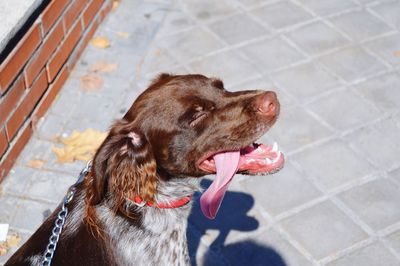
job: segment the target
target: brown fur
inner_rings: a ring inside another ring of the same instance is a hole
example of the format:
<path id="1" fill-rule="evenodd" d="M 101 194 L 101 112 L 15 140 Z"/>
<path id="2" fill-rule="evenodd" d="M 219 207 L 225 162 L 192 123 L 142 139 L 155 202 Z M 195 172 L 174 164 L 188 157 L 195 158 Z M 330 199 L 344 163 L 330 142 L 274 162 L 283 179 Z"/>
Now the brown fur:
<path id="1" fill-rule="evenodd" d="M 78 186 L 76 196 L 69 206 L 71 216 L 67 217 L 67 223 L 59 242 L 53 265 L 116 265 L 137 264 L 133 259 L 140 260 L 147 258 L 149 262 L 164 261 L 168 257 L 154 245 L 147 244 L 149 257 L 139 257 L 134 254 L 122 254 L 123 250 L 114 248 L 119 244 L 119 237 L 111 234 L 118 232 L 130 242 L 147 241 L 150 236 L 169 252 L 171 260 L 179 260 L 183 263 L 187 263 L 187 251 L 184 234 L 186 218 L 190 209 L 189 205 L 177 210 L 153 211 L 153 209 L 139 208 L 128 202 L 135 196 L 139 196 L 146 201 L 155 201 L 159 197 L 170 198 L 186 196 L 181 193 L 195 192 L 189 180 L 209 174 L 198 167 L 199 160 L 213 152 L 239 149 L 250 144 L 264 134 L 275 122 L 279 113 L 279 104 L 273 92 L 258 91 L 228 92 L 221 81 L 200 75 L 187 75 L 177 76 L 162 74 L 138 98 L 123 118 L 115 122 L 106 138 L 95 154 L 91 171 L 82 184 Z M 5 265 L 27 265 L 32 256 L 40 256 L 44 251 L 59 207 L 28 241 Z M 263 113 L 259 112 L 260 104 L 266 97 L 274 106 L 274 111 Z M 162 222 L 159 227 L 164 229 L 159 232 L 154 221 Z M 147 215 L 160 215 L 155 220 Z M 176 245 L 169 245 L 170 241 L 177 241 Z M 169 191 L 172 196 L 165 195 L 165 191 Z M 173 222 L 167 219 L 182 219 Z M 179 228 L 170 228 L 179 223 Z M 111 225 L 120 227 L 112 230 Z M 160 194 L 161 184 L 164 192 Z M 138 232 L 131 235 L 127 232 Z M 164 232 L 169 228 L 172 232 Z M 172 211 L 177 214 L 169 215 Z"/>

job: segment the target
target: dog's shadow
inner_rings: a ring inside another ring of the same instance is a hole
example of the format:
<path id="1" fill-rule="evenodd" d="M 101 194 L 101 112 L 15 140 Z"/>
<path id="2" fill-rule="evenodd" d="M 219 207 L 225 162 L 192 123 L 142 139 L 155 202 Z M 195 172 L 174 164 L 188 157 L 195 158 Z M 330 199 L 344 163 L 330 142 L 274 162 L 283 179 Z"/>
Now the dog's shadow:
<path id="1" fill-rule="evenodd" d="M 253 241 L 243 241 L 230 244 L 224 245 L 226 239 L 231 230 L 246 232 L 255 231 L 259 226 L 259 222 L 254 218 L 246 214 L 254 206 L 254 199 L 251 195 L 239 192 L 232 192 L 228 191 L 225 196 L 224 200 L 216 218 L 212 220 L 207 219 L 202 213 L 200 208 L 199 201 L 200 194 L 196 192 L 193 208 L 188 220 L 188 227 L 187 232 L 189 251 L 191 259 L 192 265 L 196 266 L 196 254 L 200 246 L 201 237 L 207 233 L 205 232 L 209 229 L 218 231 L 218 236 L 213 240 L 201 263 L 206 266 L 215 265 L 256 265 L 287 266 L 283 259 L 273 248 L 262 245 Z M 202 187 L 207 188 L 212 182 L 204 178 L 201 183 Z"/>

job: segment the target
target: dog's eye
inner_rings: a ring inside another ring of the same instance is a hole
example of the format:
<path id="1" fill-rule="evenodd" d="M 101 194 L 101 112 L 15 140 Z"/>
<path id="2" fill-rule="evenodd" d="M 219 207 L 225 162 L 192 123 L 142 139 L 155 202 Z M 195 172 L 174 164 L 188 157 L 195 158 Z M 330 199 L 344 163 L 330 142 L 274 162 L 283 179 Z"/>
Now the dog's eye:
<path id="1" fill-rule="evenodd" d="M 202 107 L 201 110 L 196 112 L 193 116 L 189 124 L 192 127 L 196 126 L 199 123 L 205 118 L 207 117 L 207 112 L 202 111 Z"/>

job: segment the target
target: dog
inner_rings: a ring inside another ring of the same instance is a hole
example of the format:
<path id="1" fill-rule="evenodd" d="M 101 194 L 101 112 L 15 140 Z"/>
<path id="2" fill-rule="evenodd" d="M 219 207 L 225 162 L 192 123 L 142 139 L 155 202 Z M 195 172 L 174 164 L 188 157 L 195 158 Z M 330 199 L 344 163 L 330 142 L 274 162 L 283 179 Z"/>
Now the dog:
<path id="1" fill-rule="evenodd" d="M 229 184 L 236 173 L 255 175 L 273 173 L 283 167 L 284 157 L 276 145 L 271 146 L 253 143 L 273 125 L 279 116 L 280 105 L 275 92 L 256 90 L 228 92 L 221 80 L 200 75 L 180 75 L 160 74 L 136 100 L 123 118 L 114 123 L 104 141 L 95 154 L 91 169 L 82 182 L 76 185 L 75 195 L 67 206 L 69 211 L 52 260 L 52 265 L 190 265 L 186 237 L 187 219 L 191 209 L 191 195 L 199 189 L 200 176 L 216 174 L 215 180 L 200 198 L 201 209 L 206 218 L 215 218 Z M 4 265 L 40 265 L 61 204 L 18 251 Z"/>

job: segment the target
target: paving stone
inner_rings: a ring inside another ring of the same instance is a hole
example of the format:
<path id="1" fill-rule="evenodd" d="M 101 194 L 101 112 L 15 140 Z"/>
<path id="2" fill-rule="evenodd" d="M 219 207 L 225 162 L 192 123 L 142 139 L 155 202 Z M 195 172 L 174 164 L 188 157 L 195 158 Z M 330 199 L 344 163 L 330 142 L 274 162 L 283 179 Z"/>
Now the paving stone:
<path id="1" fill-rule="evenodd" d="M 163 36 L 172 34 L 178 31 L 190 28 L 194 26 L 195 25 L 195 21 L 187 14 L 177 7 L 174 8 L 168 11 L 162 24 L 157 34 L 157 36 Z"/>
<path id="2" fill-rule="evenodd" d="M 386 61 L 390 63 L 391 65 L 395 66 L 400 65 L 400 49 L 399 51 L 400 43 L 400 34 L 393 34 L 395 35 L 386 36 L 372 41 L 366 44 L 365 46 L 370 50 L 377 54 Z"/>
<path id="3" fill-rule="evenodd" d="M 343 14 L 330 20 L 334 24 L 348 35 L 352 39 L 355 41 L 361 41 L 372 37 L 377 35 L 381 35 L 388 32 L 392 30 L 388 25 L 381 20 L 372 15 L 368 11 L 364 10 L 360 10 Z"/>
<path id="4" fill-rule="evenodd" d="M 275 3 L 266 5 L 262 7 L 258 7 L 251 12 L 253 14 L 266 24 L 272 27 L 272 28 L 279 29 L 283 28 L 302 22 L 312 19 L 312 16 L 302 8 L 300 6 L 296 5 L 291 2 L 287 1 L 281 1 Z"/>
<path id="5" fill-rule="evenodd" d="M 280 172 L 270 176 L 254 176 L 241 182 L 241 186 L 245 189 L 244 191 L 254 196 L 259 205 L 272 216 L 278 215 L 286 211 L 319 197 L 321 193 L 314 185 L 302 176 L 302 174 L 297 171 L 287 162 L 285 166 Z M 296 190 L 292 190 L 295 186 Z"/>
<path id="6" fill-rule="evenodd" d="M 201 28 L 197 27 L 190 30 L 180 32 L 176 34 L 161 39 L 159 43 L 161 47 L 166 49 L 174 56 L 181 61 L 189 61 L 197 57 L 205 55 L 216 50 L 220 49 L 224 47 L 223 43 L 210 33 Z"/>
<path id="7" fill-rule="evenodd" d="M 41 140 L 37 138 L 34 136 L 28 143 L 24 148 L 17 160 L 18 165 L 25 166 L 32 160 L 47 160 L 49 156 L 51 149 L 51 144 L 49 141 Z"/>
<path id="8" fill-rule="evenodd" d="M 38 172 L 33 169 L 25 166 L 21 166 L 17 165 L 18 166 L 14 166 L 12 170 L 8 175 L 2 182 L 0 186 L 0 191 L 3 193 L 11 194 L 19 196 L 27 192 L 26 191 L 28 185 L 34 177 L 34 175 Z"/>
<path id="9" fill-rule="evenodd" d="M 115 103 L 112 99 L 108 98 L 95 94 L 89 94 L 84 97 L 78 100 L 79 109 L 71 114 L 71 120 L 78 119 L 82 119 L 92 121 L 101 122 L 105 120 L 111 122 L 114 117 L 115 119 L 116 112 Z M 65 127 L 67 130 L 68 122 Z M 102 114 L 108 114 L 106 117 Z"/>
<path id="10" fill-rule="evenodd" d="M 309 104 L 308 107 L 333 127 L 339 130 L 345 130 L 379 118 L 381 113 L 371 105 L 349 90 L 339 90 L 341 91 L 334 92 Z M 338 115 L 338 113 L 345 110 L 351 110 L 351 114 L 345 115 Z"/>
<path id="11" fill-rule="evenodd" d="M 38 127 L 38 129 L 36 132 L 39 138 L 51 141 L 52 140 L 54 140 L 55 136 L 61 136 L 63 132 L 65 124 L 65 119 L 64 117 L 56 116 L 58 115 L 49 114 L 41 123 Z"/>
<path id="12" fill-rule="evenodd" d="M 328 51 L 345 45 L 350 42 L 341 34 L 327 25 L 322 22 L 318 21 L 317 22 L 311 23 L 287 33 L 287 36 L 291 39 L 297 44 L 306 52 L 311 55 L 315 55 L 323 53 Z"/>
<path id="13" fill-rule="evenodd" d="M 315 119 L 301 108 L 298 107 L 288 109 L 281 113 L 279 118 L 275 126 L 270 129 L 268 136 L 273 139 L 278 141 L 283 151 L 292 151 L 301 148 L 302 146 L 310 144 L 316 141 L 327 137 L 331 135 L 331 131 Z"/>
<path id="14" fill-rule="evenodd" d="M 275 90 L 273 83 L 270 79 L 265 76 L 248 80 L 247 80 L 238 84 L 233 85 L 233 86 L 227 89 L 230 91 L 234 91 L 234 92 L 238 91 L 247 90 L 259 90 L 257 89 L 264 90 Z"/>
<path id="15" fill-rule="evenodd" d="M 368 54 L 362 49 L 358 47 L 351 47 L 349 48 L 343 49 L 320 58 L 321 62 L 329 69 L 331 69 L 334 73 L 338 75 L 346 81 L 351 82 L 365 77 L 386 69 L 384 65 L 375 58 Z"/>
<path id="16" fill-rule="evenodd" d="M 377 13 L 386 21 L 398 29 L 400 29 L 400 18 L 398 14 L 400 13 L 400 2 L 396 1 L 387 1 L 389 2 L 384 2 L 379 5 L 370 8 L 373 10 Z"/>
<path id="17" fill-rule="evenodd" d="M 393 140 L 387 135 L 391 133 L 387 131 L 383 132 L 378 130 L 372 126 L 368 127 L 362 128 L 353 133 L 346 136 L 346 138 L 350 143 L 350 144 L 378 167 L 384 169 L 389 169 L 394 166 L 398 165 L 398 161 L 397 157 L 400 152 L 400 148 L 393 144 Z"/>
<path id="18" fill-rule="evenodd" d="M 358 5 L 352 1 L 346 0 L 327 1 L 313 0 L 300 0 L 301 3 L 316 13 L 321 16 L 325 16 L 330 15 L 337 13 L 342 12 L 349 9 L 357 7 Z"/>
<path id="19" fill-rule="evenodd" d="M 177 61 L 170 55 L 166 49 L 164 49 L 157 47 L 152 47 L 146 54 L 143 64 L 143 70 L 142 70 L 144 73 L 165 72 L 169 73 L 169 69 L 178 65 Z"/>
<path id="20" fill-rule="evenodd" d="M 382 243 L 376 242 L 352 253 L 344 257 L 332 262 L 326 265 L 333 266 L 346 266 L 350 265 L 355 266 L 362 266 L 366 265 L 371 266 L 379 266 L 383 265 L 388 266 L 398 266 L 400 262 L 384 247 Z"/>
<path id="21" fill-rule="evenodd" d="M 70 114 L 77 108 L 77 100 L 82 96 L 78 89 L 79 87 L 79 80 L 70 78 L 66 82 L 63 87 L 63 88 L 59 93 L 55 99 L 48 112 L 61 117 L 64 122 L 70 118 Z"/>
<path id="22" fill-rule="evenodd" d="M 288 218 L 281 222 L 282 227 L 304 247 L 309 252 L 317 259 L 321 259 L 331 254 L 347 248 L 352 245 L 367 238 L 367 234 L 352 221 L 345 214 L 329 201 L 325 201 L 308 209 L 302 211 Z M 317 240 L 317 239 L 322 240 L 322 242 Z"/>
<path id="23" fill-rule="evenodd" d="M 400 253 L 400 230 L 397 231 L 389 235 L 385 238 L 391 247 L 398 253 Z"/>
<path id="24" fill-rule="evenodd" d="M 285 42 L 282 38 L 278 37 L 279 38 L 268 39 L 254 43 L 248 45 L 240 49 L 251 60 L 258 66 L 261 71 L 265 72 L 269 71 L 289 65 L 304 59 L 304 56 L 298 52 L 294 50 L 292 46 Z"/>
<path id="25" fill-rule="evenodd" d="M 397 180 L 400 184 L 400 168 L 398 168 L 390 172 L 389 173 L 388 175 L 395 180 Z"/>
<path id="26" fill-rule="evenodd" d="M 400 75 L 397 73 L 389 73 L 358 84 L 356 86 L 358 90 L 365 98 L 374 103 L 377 108 L 383 111 L 389 112 L 393 112 L 400 109 L 400 90 L 398 89 L 400 86 Z"/>
<path id="27" fill-rule="evenodd" d="M 309 261 L 274 229 L 270 229 L 261 233 L 255 237 L 250 237 L 237 241 L 226 243 L 221 250 L 221 252 L 225 258 L 229 261 L 229 265 L 271 265 L 282 266 L 286 265 L 297 266 L 313 265 Z"/>
<path id="28" fill-rule="evenodd" d="M 211 55 L 200 60 L 195 61 L 190 64 L 190 68 L 196 73 L 201 73 L 207 76 L 214 77 L 218 77 L 222 79 L 226 87 L 236 83 L 242 81 L 245 77 L 249 78 L 254 77 L 259 77 L 260 75 L 255 67 L 246 60 L 239 55 L 233 50 L 223 52 Z"/>
<path id="29" fill-rule="evenodd" d="M 34 178 L 32 178 L 30 183 L 27 188 L 24 194 L 29 197 L 35 199 L 48 201 L 56 203 L 60 203 L 64 194 L 65 194 L 67 190 L 77 179 L 71 175 L 49 171 L 42 171 L 36 174 Z"/>
<path id="30" fill-rule="evenodd" d="M 294 155 L 292 159 L 310 176 L 320 185 L 327 190 L 331 190 L 352 181 L 356 180 L 369 174 L 373 171 L 373 167 L 364 159 L 352 151 L 343 141 L 336 139 L 308 149 L 304 151 Z"/>
<path id="31" fill-rule="evenodd" d="M 267 3 L 271 0 L 237 0 L 246 8 L 250 8 L 254 6 L 256 6 Z"/>
<path id="32" fill-rule="evenodd" d="M 266 35 L 270 35 L 270 32 L 257 22 L 248 15 L 244 13 L 240 13 L 233 16 L 228 17 L 222 20 L 219 20 L 209 25 L 210 29 L 220 36 L 223 40 L 232 45 L 246 41 L 250 41 L 252 39 Z"/>
<path id="33" fill-rule="evenodd" d="M 186 9 L 198 19 L 202 21 L 206 21 L 214 19 L 234 13 L 237 10 L 231 5 L 233 4 L 223 1 L 201 0 L 194 0 L 192 1 L 183 1 L 182 3 L 184 8 Z"/>
<path id="34" fill-rule="evenodd" d="M 34 232 L 43 222 L 44 219 L 43 212 L 49 209 L 52 211 L 54 210 L 57 204 L 51 204 L 43 203 L 31 200 L 20 199 L 14 207 L 16 211 L 14 216 L 9 225 L 18 229 L 22 229 L 30 232 Z"/>
<path id="35" fill-rule="evenodd" d="M 17 204 L 18 200 L 17 198 L 12 196 L 6 195 L 5 196 L 3 191 L 0 198 L 0 207 L 1 205 L 0 212 L 0 223 L 10 223 L 10 222 L 13 218 L 15 216 L 16 208 L 15 208 Z"/>
<path id="36" fill-rule="evenodd" d="M 298 100 L 302 102 L 312 99 L 315 96 L 319 94 L 330 90 L 339 86 L 340 84 L 337 79 L 324 70 L 319 66 L 313 63 L 307 63 L 275 73 L 270 77 L 277 82 L 278 86 L 283 86 L 287 92 L 288 92 Z"/>
<path id="37" fill-rule="evenodd" d="M 379 179 L 378 180 L 372 181 L 363 185 L 349 190 L 343 193 L 339 196 L 360 218 L 374 230 L 377 231 L 385 228 L 400 221 L 400 210 L 397 205 L 400 201 L 400 187 L 395 185 L 391 180 Z"/>
<path id="38" fill-rule="evenodd" d="M 375 127 L 381 132 L 385 134 L 389 139 L 396 147 L 400 147 L 400 138 L 396 137 L 400 135 L 400 119 L 399 121 L 400 116 L 392 115 L 388 117 L 379 121 L 375 124 Z"/>

